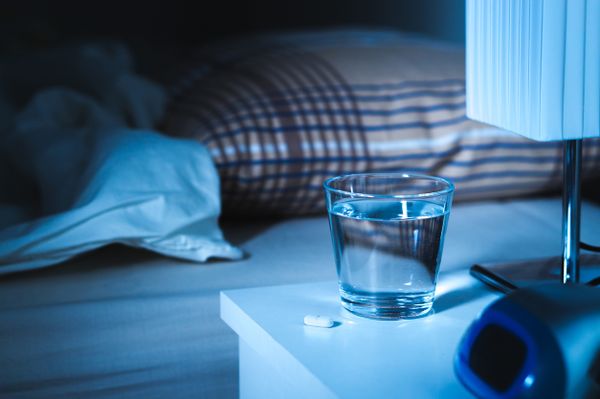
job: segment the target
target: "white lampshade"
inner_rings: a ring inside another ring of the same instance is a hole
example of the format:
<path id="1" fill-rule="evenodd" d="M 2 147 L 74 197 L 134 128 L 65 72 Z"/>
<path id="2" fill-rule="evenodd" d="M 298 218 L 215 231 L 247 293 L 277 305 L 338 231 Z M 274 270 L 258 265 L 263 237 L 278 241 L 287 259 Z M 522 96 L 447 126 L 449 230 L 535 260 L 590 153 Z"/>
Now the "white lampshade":
<path id="1" fill-rule="evenodd" d="M 467 113 L 468 117 L 512 131 L 533 139 L 542 141 L 578 139 L 592 137 L 600 137 L 600 0 L 467 0 L 467 48 L 466 55 Z"/>

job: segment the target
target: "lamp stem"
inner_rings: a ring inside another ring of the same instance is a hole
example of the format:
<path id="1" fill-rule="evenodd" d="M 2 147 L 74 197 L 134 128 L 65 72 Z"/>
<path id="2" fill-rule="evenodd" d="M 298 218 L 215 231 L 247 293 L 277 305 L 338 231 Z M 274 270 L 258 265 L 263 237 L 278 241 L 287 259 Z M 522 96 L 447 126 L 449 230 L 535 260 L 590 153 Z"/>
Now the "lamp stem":
<path id="1" fill-rule="evenodd" d="M 579 270 L 580 219 L 581 197 L 580 198 L 581 176 L 581 161 L 582 153 L 581 140 L 566 140 L 563 145 L 563 252 L 562 282 L 565 284 L 570 283 L 578 283 L 580 275 Z"/>

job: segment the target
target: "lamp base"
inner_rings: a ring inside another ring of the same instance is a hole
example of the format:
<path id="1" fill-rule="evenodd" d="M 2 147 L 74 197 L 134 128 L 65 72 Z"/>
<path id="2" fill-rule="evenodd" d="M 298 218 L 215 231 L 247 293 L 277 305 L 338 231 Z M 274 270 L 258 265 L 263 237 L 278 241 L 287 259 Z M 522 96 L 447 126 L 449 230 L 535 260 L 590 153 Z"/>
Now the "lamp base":
<path id="1" fill-rule="evenodd" d="M 509 292 L 515 289 L 552 281 L 556 282 L 561 281 L 563 266 L 563 258 L 559 256 L 546 258 L 509 262 L 504 262 L 480 264 L 473 265 L 470 270 L 471 275 L 488 285 L 503 292 Z M 579 257 L 580 281 L 584 284 L 600 277 L 600 255 L 592 254 L 586 254 Z"/>

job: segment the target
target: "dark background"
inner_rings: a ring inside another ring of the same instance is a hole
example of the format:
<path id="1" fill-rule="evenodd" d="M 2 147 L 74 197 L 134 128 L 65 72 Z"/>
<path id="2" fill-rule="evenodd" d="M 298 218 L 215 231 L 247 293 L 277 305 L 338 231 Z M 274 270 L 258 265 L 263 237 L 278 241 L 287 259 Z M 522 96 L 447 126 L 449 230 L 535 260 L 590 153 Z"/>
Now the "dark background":
<path id="1" fill-rule="evenodd" d="M 201 43 L 211 39 L 237 35 L 241 33 L 306 28 L 313 28 L 345 25 L 390 27 L 422 33 L 459 43 L 464 43 L 464 29 L 465 9 L 464 0 L 311 0 L 289 1 L 282 0 L 240 1 L 200 1 L 164 0 L 130 1 L 124 0 L 80 1 L 70 0 L 25 0 L 10 2 L 3 2 L 0 6 L 0 42 L 3 49 L 13 49 L 25 46 L 41 46 L 67 40 L 85 39 L 98 37 L 153 42 Z"/>

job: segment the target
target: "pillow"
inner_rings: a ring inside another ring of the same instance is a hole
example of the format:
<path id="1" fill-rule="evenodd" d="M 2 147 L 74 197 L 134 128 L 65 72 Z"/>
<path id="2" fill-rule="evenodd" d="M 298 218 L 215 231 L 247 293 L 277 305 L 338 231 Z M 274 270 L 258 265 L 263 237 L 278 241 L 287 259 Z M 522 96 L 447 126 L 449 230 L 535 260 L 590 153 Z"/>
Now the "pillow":
<path id="1" fill-rule="evenodd" d="M 322 32 L 261 36 L 219 43 L 196 51 L 180 81 L 173 85 L 165 125 L 168 134 L 196 139 L 208 147 L 216 163 L 222 182 L 222 194 L 225 213 L 286 215 L 312 213 L 324 210 L 322 183 L 328 177 L 347 173 L 391 171 L 437 175 L 450 179 L 456 186 L 456 200 L 510 197 L 546 191 L 560 186 L 561 143 L 535 142 L 503 130 L 469 120 L 465 114 L 464 49 L 397 32 L 383 31 L 326 31 Z M 584 175 L 588 175 L 598 167 L 598 142 L 589 140 L 584 147 Z"/>

